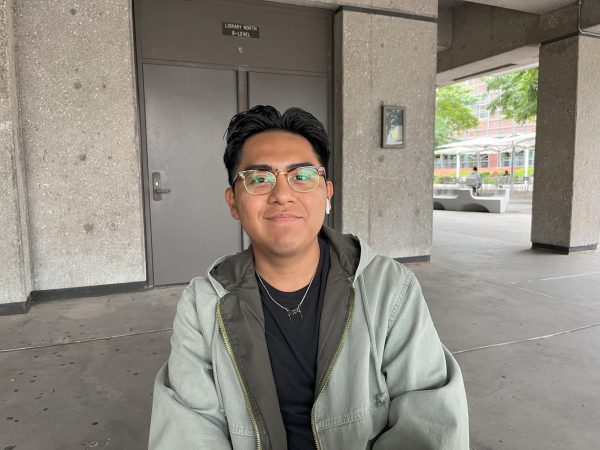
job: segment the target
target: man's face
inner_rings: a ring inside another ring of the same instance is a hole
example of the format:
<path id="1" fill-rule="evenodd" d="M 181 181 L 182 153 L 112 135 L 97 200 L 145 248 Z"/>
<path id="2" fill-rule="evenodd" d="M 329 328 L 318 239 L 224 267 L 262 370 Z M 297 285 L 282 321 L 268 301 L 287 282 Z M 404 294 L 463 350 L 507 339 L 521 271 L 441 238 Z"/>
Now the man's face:
<path id="1" fill-rule="evenodd" d="M 316 245 L 316 237 L 323 223 L 327 198 L 331 198 L 333 191 L 332 183 L 320 177 L 318 187 L 312 192 L 296 192 L 290 186 L 287 180 L 287 175 L 278 175 L 276 185 L 270 193 L 259 195 L 252 195 L 247 192 L 240 177 L 236 182 L 235 192 L 230 188 L 226 189 L 225 196 L 233 218 L 240 221 L 244 229 L 251 239 L 254 251 L 266 256 L 270 255 L 281 257 L 294 256 L 310 249 L 311 245 Z M 240 162 L 237 171 L 253 168 L 267 169 L 274 172 L 285 171 L 298 166 L 322 166 L 310 143 L 304 137 L 284 131 L 267 131 L 252 136 L 245 143 L 242 149 Z"/>

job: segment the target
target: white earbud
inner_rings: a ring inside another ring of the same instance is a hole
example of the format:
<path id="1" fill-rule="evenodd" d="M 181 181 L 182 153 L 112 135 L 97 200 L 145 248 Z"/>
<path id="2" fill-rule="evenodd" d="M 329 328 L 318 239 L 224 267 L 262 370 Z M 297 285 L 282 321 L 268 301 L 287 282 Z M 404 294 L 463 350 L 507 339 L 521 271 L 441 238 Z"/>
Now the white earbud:
<path id="1" fill-rule="evenodd" d="M 325 212 L 326 214 L 330 214 L 331 208 L 331 204 L 329 198 L 327 198 L 326 203 Z"/>

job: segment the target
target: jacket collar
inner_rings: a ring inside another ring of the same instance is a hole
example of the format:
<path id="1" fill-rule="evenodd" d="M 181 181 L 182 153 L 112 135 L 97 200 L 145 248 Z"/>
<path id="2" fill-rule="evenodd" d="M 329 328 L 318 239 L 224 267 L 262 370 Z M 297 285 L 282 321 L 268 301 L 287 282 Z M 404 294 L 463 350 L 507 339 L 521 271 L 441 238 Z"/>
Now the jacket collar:
<path id="1" fill-rule="evenodd" d="M 340 233 L 328 227 L 323 226 L 320 233 L 321 237 L 327 240 L 331 246 L 342 270 L 345 275 L 354 283 L 354 280 L 371 261 L 375 254 L 363 240 L 353 235 Z M 208 277 L 219 297 L 223 296 L 245 282 L 248 276 L 254 277 L 254 263 L 251 245 L 248 249 L 233 255 L 227 255 L 216 260 L 208 270 Z"/>
<path id="2" fill-rule="evenodd" d="M 224 326 L 232 347 L 233 355 L 247 389 L 252 412 L 257 421 L 262 441 L 267 449 L 287 449 L 287 439 L 281 415 L 266 342 L 263 310 L 256 280 L 251 246 L 244 252 L 218 260 L 209 271 L 209 276 L 220 298 L 220 305 Z M 353 290 L 352 286 L 359 269 L 366 264 L 361 257 L 361 251 L 364 247 L 358 239 L 353 236 L 345 235 L 323 226 L 320 235 L 330 243 L 330 266 L 322 309 L 319 334 L 316 376 L 316 390 L 320 388 L 332 363 L 344 330 L 345 321 L 349 320 L 348 313 Z"/>

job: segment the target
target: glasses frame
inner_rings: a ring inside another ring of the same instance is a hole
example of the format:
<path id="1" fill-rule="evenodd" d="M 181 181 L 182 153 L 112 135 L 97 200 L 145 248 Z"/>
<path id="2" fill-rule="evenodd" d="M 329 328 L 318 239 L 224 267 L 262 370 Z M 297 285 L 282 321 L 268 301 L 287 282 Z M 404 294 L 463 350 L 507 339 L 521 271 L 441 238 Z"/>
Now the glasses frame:
<path id="1" fill-rule="evenodd" d="M 308 166 L 301 166 L 285 171 L 275 171 L 264 169 L 251 169 L 238 172 L 234 178 L 232 183 L 234 184 L 238 179 L 242 179 L 245 190 L 248 194 L 257 196 L 271 193 L 277 183 L 279 175 L 286 175 L 286 178 L 291 189 L 296 192 L 302 193 L 313 192 L 319 185 L 318 181 L 313 189 L 306 191 L 297 191 L 292 184 L 291 178 L 288 174 L 296 170 L 309 168 L 317 170 L 317 175 L 326 179 L 326 171 L 324 167 Z M 275 183 L 272 184 L 269 191 L 262 193 L 251 193 L 246 184 L 246 175 L 250 172 L 254 172 L 259 171 L 268 172 L 274 175 L 275 179 Z"/>

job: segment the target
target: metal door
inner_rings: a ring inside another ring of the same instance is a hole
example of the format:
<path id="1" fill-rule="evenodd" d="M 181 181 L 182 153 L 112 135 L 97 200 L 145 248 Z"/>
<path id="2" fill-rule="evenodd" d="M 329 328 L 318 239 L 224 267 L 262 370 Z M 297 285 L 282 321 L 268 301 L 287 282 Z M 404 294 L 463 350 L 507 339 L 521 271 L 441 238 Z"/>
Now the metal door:
<path id="1" fill-rule="evenodd" d="M 155 285 L 160 285 L 189 282 L 194 276 L 203 275 L 211 263 L 218 257 L 241 250 L 241 227 L 230 216 L 223 194 L 228 182 L 222 158 L 225 144 L 223 138 L 225 128 L 237 109 L 236 71 L 151 64 L 143 64 L 143 70 L 149 187 L 152 263 Z"/>
<path id="2" fill-rule="evenodd" d="M 282 114 L 287 108 L 295 106 L 310 112 L 328 128 L 328 77 L 293 75 L 270 73 L 262 73 L 250 72 L 248 76 L 249 106 L 251 107 L 259 104 L 275 106 Z"/>
<path id="3" fill-rule="evenodd" d="M 222 194 L 228 184 L 222 159 L 225 143 L 223 139 L 225 128 L 234 114 L 256 104 L 271 104 L 281 110 L 296 106 L 308 109 L 331 130 L 331 29 L 334 15 L 331 10 L 295 6 L 260 0 L 211 0 L 193 1 L 135 0 L 136 42 L 140 92 L 142 162 L 146 191 L 145 198 L 149 283 L 153 285 L 184 283 L 194 276 L 201 275 L 216 258 L 242 249 L 243 234 L 239 223 L 231 219 Z M 256 32 L 242 37 L 226 31 L 230 26 L 250 27 Z"/>

